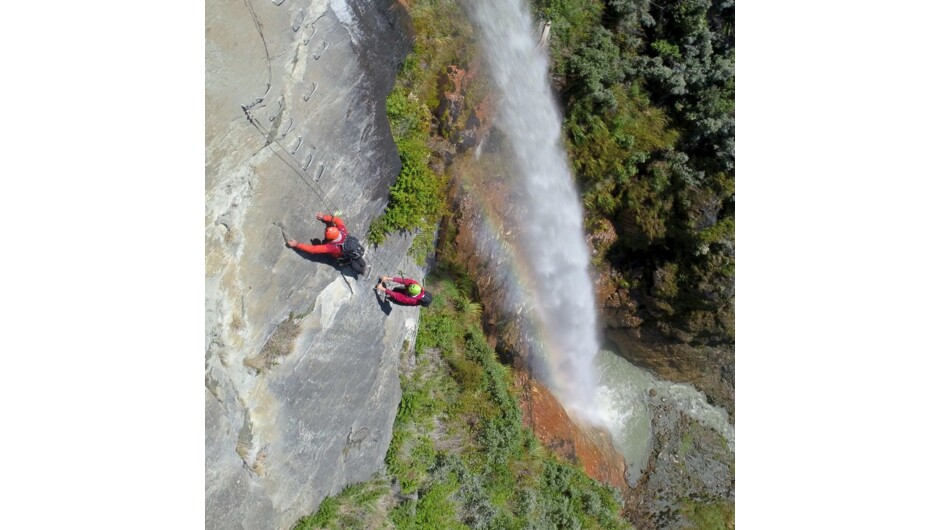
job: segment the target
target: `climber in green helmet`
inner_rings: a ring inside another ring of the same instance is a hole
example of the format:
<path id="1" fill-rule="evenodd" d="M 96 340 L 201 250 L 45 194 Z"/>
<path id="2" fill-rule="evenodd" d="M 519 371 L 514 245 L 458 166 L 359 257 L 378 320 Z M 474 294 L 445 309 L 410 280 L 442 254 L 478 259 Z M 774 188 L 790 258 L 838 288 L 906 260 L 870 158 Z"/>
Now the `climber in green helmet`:
<path id="1" fill-rule="evenodd" d="M 431 295 L 416 281 L 411 278 L 382 276 L 375 288 L 378 291 L 383 293 L 393 301 L 399 304 L 412 306 L 421 305 L 426 307 L 430 305 Z M 385 284 L 387 282 L 394 282 L 403 285 L 390 290 Z"/>

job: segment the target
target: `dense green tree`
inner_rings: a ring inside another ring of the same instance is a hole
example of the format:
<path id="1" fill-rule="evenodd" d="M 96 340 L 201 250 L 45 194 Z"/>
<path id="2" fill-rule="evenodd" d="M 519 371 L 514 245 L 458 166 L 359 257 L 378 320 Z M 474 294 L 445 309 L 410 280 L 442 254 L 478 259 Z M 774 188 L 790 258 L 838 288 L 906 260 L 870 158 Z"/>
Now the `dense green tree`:
<path id="1" fill-rule="evenodd" d="M 571 163 L 581 185 L 588 216 L 610 218 L 620 237 L 608 256 L 615 267 L 640 267 L 643 280 L 638 287 L 660 301 L 652 306 L 670 307 L 655 318 L 669 318 L 691 329 L 717 328 L 697 324 L 706 308 L 727 307 L 733 294 L 734 241 L 734 0 L 606 0 L 600 4 L 585 0 L 576 3 L 591 8 L 577 14 L 559 0 L 534 0 L 538 14 L 553 21 L 552 57 L 555 80 L 565 108 L 565 125 Z M 663 263 L 673 263 L 669 292 L 653 288 L 657 271 L 663 271 Z"/>
<path id="2" fill-rule="evenodd" d="M 571 97 L 583 105 L 585 99 L 590 106 L 599 111 L 617 108 L 617 101 L 611 87 L 620 85 L 629 73 L 629 65 L 621 56 L 620 48 L 615 44 L 612 32 L 600 26 L 590 38 L 579 46 L 568 64 L 568 78 L 570 82 Z"/>

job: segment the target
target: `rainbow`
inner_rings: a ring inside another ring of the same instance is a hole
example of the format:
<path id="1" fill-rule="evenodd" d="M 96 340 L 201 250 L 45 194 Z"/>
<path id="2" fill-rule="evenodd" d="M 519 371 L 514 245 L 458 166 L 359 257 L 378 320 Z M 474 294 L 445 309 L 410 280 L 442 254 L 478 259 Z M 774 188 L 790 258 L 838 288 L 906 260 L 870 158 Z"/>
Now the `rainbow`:
<path id="1" fill-rule="evenodd" d="M 518 314 L 524 326 L 526 341 L 531 350 L 533 363 L 529 367 L 536 378 L 552 391 L 568 412 L 594 424 L 601 422 L 600 414 L 593 404 L 596 384 L 584 389 L 579 383 L 584 380 L 575 376 L 579 370 L 594 370 L 591 363 L 579 366 L 569 350 L 555 339 L 557 334 L 552 332 L 550 319 L 543 309 L 537 273 L 520 242 L 526 235 L 521 220 L 512 218 L 514 213 L 512 206 L 505 207 L 497 201 L 490 200 L 481 192 L 469 194 L 480 214 L 480 220 L 473 237 L 477 252 L 496 267 L 490 271 L 504 290 L 499 299 L 505 314 Z M 457 171 L 457 180 L 463 189 L 478 190 L 490 188 L 476 170 Z"/>

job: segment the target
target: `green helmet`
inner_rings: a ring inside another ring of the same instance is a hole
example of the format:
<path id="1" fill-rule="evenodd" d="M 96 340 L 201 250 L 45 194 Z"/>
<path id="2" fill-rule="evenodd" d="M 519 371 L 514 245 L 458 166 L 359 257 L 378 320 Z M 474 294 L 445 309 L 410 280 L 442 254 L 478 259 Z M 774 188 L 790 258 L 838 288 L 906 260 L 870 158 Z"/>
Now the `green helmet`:
<path id="1" fill-rule="evenodd" d="M 421 293 L 421 287 L 418 283 L 413 283 L 408 286 L 408 291 L 411 296 L 416 296 Z"/>

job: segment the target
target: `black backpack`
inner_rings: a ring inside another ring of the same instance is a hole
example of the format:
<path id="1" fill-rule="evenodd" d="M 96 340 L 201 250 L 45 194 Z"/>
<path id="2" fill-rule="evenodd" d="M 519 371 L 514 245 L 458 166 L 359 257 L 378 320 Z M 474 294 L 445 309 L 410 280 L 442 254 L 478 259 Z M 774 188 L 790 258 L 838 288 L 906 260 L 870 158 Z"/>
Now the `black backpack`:
<path id="1" fill-rule="evenodd" d="M 425 291 L 423 297 L 419 300 L 419 304 L 424 307 L 428 307 L 431 305 L 432 301 L 432 294 L 427 291 Z"/>
<path id="2" fill-rule="evenodd" d="M 363 257 L 365 250 L 362 246 L 357 238 L 347 235 L 347 236 L 341 245 L 341 249 L 344 257 L 348 260 L 357 260 Z"/>

